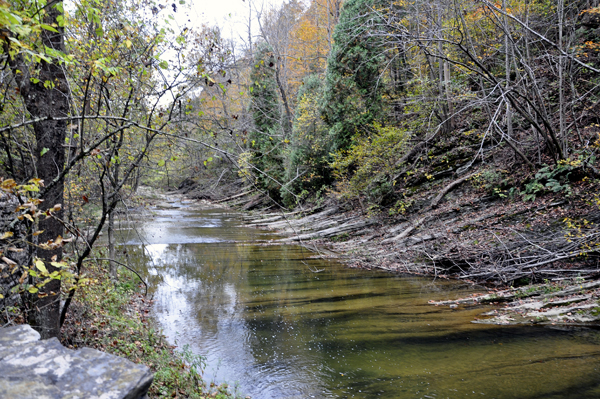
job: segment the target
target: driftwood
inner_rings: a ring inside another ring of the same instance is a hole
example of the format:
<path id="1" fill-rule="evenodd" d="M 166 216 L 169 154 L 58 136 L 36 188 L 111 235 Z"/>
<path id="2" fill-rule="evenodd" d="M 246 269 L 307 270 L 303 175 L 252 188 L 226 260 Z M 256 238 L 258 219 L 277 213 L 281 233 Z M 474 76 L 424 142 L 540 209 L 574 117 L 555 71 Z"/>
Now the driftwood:
<path id="1" fill-rule="evenodd" d="M 600 274 L 600 268 L 596 262 L 599 256 L 597 243 L 600 238 L 600 228 L 591 229 L 575 236 L 565 236 L 565 232 L 559 231 L 553 233 L 543 232 L 519 231 L 515 229 L 492 228 L 488 227 L 486 237 L 481 246 L 471 245 L 466 242 L 455 244 L 452 248 L 436 251 L 428 249 L 426 254 L 435 266 L 444 270 L 459 269 L 458 278 L 482 281 L 499 279 L 507 283 L 523 277 L 536 279 L 549 278 L 560 274 L 573 276 L 584 275 L 591 276 Z M 563 262 L 572 260 L 578 257 L 585 261 L 589 267 L 565 267 Z"/>
<path id="2" fill-rule="evenodd" d="M 300 241 L 313 239 L 318 238 L 331 237 L 346 233 L 350 233 L 364 228 L 374 224 L 376 222 L 369 220 L 361 220 L 354 222 L 348 222 L 338 226 L 316 231 L 311 233 L 304 234 L 291 237 L 282 241 Z"/>
<path id="3" fill-rule="evenodd" d="M 562 297 L 593 289 L 600 287 L 600 281 L 592 281 L 581 284 L 577 284 L 560 291 L 552 293 L 543 294 L 543 287 L 531 287 L 527 286 L 523 287 L 495 292 L 490 294 L 475 296 L 453 300 L 437 301 L 430 301 L 429 303 L 435 305 L 479 304 L 495 302 L 505 302 L 512 301 L 516 299 L 534 298 L 539 299 L 543 305 L 539 307 L 573 303 L 588 299 L 588 295 L 579 296 L 575 298 L 562 301 L 556 301 L 548 302 L 547 299 L 555 297 Z"/>
<path id="4" fill-rule="evenodd" d="M 243 210 L 247 211 L 255 208 L 260 205 L 264 203 L 265 199 L 261 194 L 257 194 L 248 201 L 242 206 L 242 210 Z"/>
<path id="5" fill-rule="evenodd" d="M 251 190 L 238 194 L 225 198 L 215 201 L 213 202 L 216 203 L 221 203 L 225 202 L 242 197 L 249 194 L 253 193 L 255 190 L 256 189 L 251 189 Z"/>
<path id="6" fill-rule="evenodd" d="M 419 219 L 418 219 L 414 222 L 407 228 L 404 230 L 399 234 L 393 237 L 383 240 L 382 243 L 386 243 L 398 241 L 403 239 L 410 235 L 410 234 L 428 219 L 429 218 L 423 217 Z"/>

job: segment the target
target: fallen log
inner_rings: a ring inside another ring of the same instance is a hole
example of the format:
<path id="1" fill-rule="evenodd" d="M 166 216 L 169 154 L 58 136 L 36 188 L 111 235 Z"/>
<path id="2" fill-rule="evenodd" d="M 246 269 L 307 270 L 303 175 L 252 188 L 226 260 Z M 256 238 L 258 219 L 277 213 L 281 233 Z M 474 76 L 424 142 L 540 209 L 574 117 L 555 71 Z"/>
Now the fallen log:
<path id="1" fill-rule="evenodd" d="M 226 202 L 235 199 L 239 198 L 252 193 L 257 190 L 253 189 L 239 194 L 215 201 L 214 202 L 218 204 L 219 203 Z"/>
<path id="2" fill-rule="evenodd" d="M 472 173 L 470 174 L 462 177 L 452 182 L 445 187 L 444 188 L 434 199 L 430 205 L 432 209 L 436 208 L 439 203 L 446 194 L 451 190 L 470 178 L 476 174 L 477 173 Z"/>

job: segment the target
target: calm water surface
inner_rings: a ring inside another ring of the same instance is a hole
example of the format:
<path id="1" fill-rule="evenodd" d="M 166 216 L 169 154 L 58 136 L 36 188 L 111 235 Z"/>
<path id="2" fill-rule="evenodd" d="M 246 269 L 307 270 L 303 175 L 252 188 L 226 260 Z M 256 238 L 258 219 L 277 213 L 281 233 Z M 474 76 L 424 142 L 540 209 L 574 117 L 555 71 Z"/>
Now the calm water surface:
<path id="1" fill-rule="evenodd" d="M 256 399 L 295 398 L 565 398 L 600 398 L 600 336 L 597 331 L 583 329 L 566 331 L 539 327 L 501 327 L 469 323 L 487 308 L 452 309 L 428 305 L 427 300 L 455 298 L 474 292 L 471 288 L 448 282 L 348 269 L 337 263 L 309 258 L 314 254 L 298 246 L 266 245 L 260 243 L 277 237 L 270 233 L 242 226 L 238 216 L 219 210 L 199 210 L 181 203 L 181 208 L 157 211 L 155 216 L 136 221 L 137 232 L 127 231 L 129 257 L 155 281 L 154 295 L 158 319 L 170 341 L 182 347 L 188 343 L 193 352 L 207 357 L 205 377 L 208 381 L 228 382 L 242 393 Z"/>

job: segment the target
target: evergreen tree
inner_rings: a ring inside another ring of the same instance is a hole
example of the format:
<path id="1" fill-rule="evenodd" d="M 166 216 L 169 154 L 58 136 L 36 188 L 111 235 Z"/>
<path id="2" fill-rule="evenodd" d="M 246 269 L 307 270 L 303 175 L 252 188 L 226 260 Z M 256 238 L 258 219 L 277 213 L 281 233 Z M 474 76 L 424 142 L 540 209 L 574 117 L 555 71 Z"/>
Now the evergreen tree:
<path id="1" fill-rule="evenodd" d="M 328 61 L 322 111 L 324 120 L 329 127 L 334 151 L 349 149 L 354 136 L 368 130 L 372 123 L 383 116 L 383 102 L 382 98 L 383 84 L 380 79 L 384 66 L 385 58 L 380 43 L 381 39 L 371 33 L 373 27 L 378 24 L 378 15 L 372 12 L 374 0 L 349 0 L 344 5 L 339 22 L 334 31 L 334 43 Z"/>

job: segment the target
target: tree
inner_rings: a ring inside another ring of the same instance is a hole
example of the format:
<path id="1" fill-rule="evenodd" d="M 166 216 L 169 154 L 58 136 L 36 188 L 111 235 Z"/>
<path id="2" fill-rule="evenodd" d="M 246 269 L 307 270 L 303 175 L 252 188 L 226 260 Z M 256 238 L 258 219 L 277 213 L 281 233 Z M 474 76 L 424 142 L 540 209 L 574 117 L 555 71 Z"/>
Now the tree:
<path id="1" fill-rule="evenodd" d="M 180 55 L 171 60 L 172 74 L 163 74 L 170 62 L 160 57 L 170 49 L 185 53 L 187 30 L 180 32 L 159 25 L 134 2 L 104 3 L 79 2 L 68 19 L 59 1 L 21 2 L 13 9 L 0 2 L 2 61 L 10 67 L 11 74 L 3 74 L 0 82 L 2 89 L 0 116 L 4 123 L 0 130 L 4 184 L 1 188 L 23 203 L 17 209 L 17 225 L 22 225 L 28 237 L 5 234 L 7 248 L 26 248 L 27 254 L 20 265 L 4 256 L 22 275 L 14 287 L 24 298 L 21 304 L 44 337 L 57 336 L 77 289 L 86 281 L 84 263 L 90 256 L 103 227 L 108 219 L 111 232 L 114 228 L 113 211 L 139 183 L 139 168 L 153 160 L 155 168 L 162 165 L 151 157 L 157 146 L 169 148 L 191 112 L 189 105 L 182 106 L 181 99 L 195 90 L 205 77 L 196 70 L 185 66 Z M 101 210 L 99 217 L 87 218 L 84 206 L 94 202 Z M 62 259 L 64 245 L 69 245 L 69 257 Z M 21 96 L 23 108 L 14 96 L 15 91 Z M 115 264 L 111 262 L 111 274 L 116 274 Z M 65 239 L 65 228 L 71 236 Z M 109 256 L 114 261 L 114 249 Z"/>
<path id="2" fill-rule="evenodd" d="M 315 192 L 331 182 L 331 175 L 329 166 L 330 158 L 329 150 L 331 146 L 327 129 L 320 115 L 319 104 L 321 100 L 323 87 L 322 79 L 317 75 L 310 75 L 305 78 L 299 91 L 292 134 L 285 154 L 285 183 L 281 190 L 281 194 L 285 205 L 290 206 L 296 205 L 298 194 L 302 197 Z"/>
<path id="3" fill-rule="evenodd" d="M 19 92 L 28 113 L 37 121 L 33 123 L 35 139 L 35 177 L 45 182 L 40 197 L 44 200 L 40 205 L 40 211 L 47 212 L 54 209 L 53 216 L 40 220 L 38 228 L 41 232 L 38 237 L 40 243 L 52 242 L 64 234 L 64 228 L 62 223 L 64 198 L 64 177 L 61 173 L 65 164 L 65 154 L 64 143 L 66 135 L 67 118 L 70 113 L 70 92 L 64 69 L 65 53 L 63 15 L 63 1 L 40 1 L 38 10 L 33 4 L 20 4 L 22 12 L 39 22 L 41 28 L 33 38 L 24 38 L 8 30 L 3 37 L 3 56 L 10 66 Z M 61 280 L 52 278 L 40 291 L 35 304 L 35 323 L 43 338 L 58 336 L 59 332 L 60 294 Z M 48 246 L 38 248 L 35 252 L 36 256 L 44 261 L 47 270 L 51 273 L 58 270 L 52 263 L 62 260 L 62 247 L 54 248 Z M 31 40 L 28 45 L 46 56 L 31 55 L 11 45 L 15 40 Z M 33 61 L 28 63 L 28 58 Z"/>
<path id="4" fill-rule="evenodd" d="M 275 57 L 271 47 L 265 43 L 260 43 L 255 52 L 254 65 L 250 74 L 251 82 L 250 91 L 251 101 L 250 108 L 254 124 L 249 137 L 249 148 L 252 153 L 252 163 L 257 173 L 258 186 L 267 191 L 270 197 L 276 200 L 279 199 L 280 182 L 282 177 L 283 167 L 281 152 L 285 136 L 282 128 L 277 91 Z"/>
<path id="5" fill-rule="evenodd" d="M 385 60 L 378 38 L 368 34 L 377 16 L 371 12 L 372 0 L 350 0 L 345 3 L 333 35 L 334 43 L 329 57 L 325 81 L 324 99 L 322 99 L 324 120 L 329 127 L 334 151 L 349 149 L 354 136 L 366 134 L 371 124 L 383 117 L 384 101 L 382 94 L 383 85 L 380 80 Z"/>

